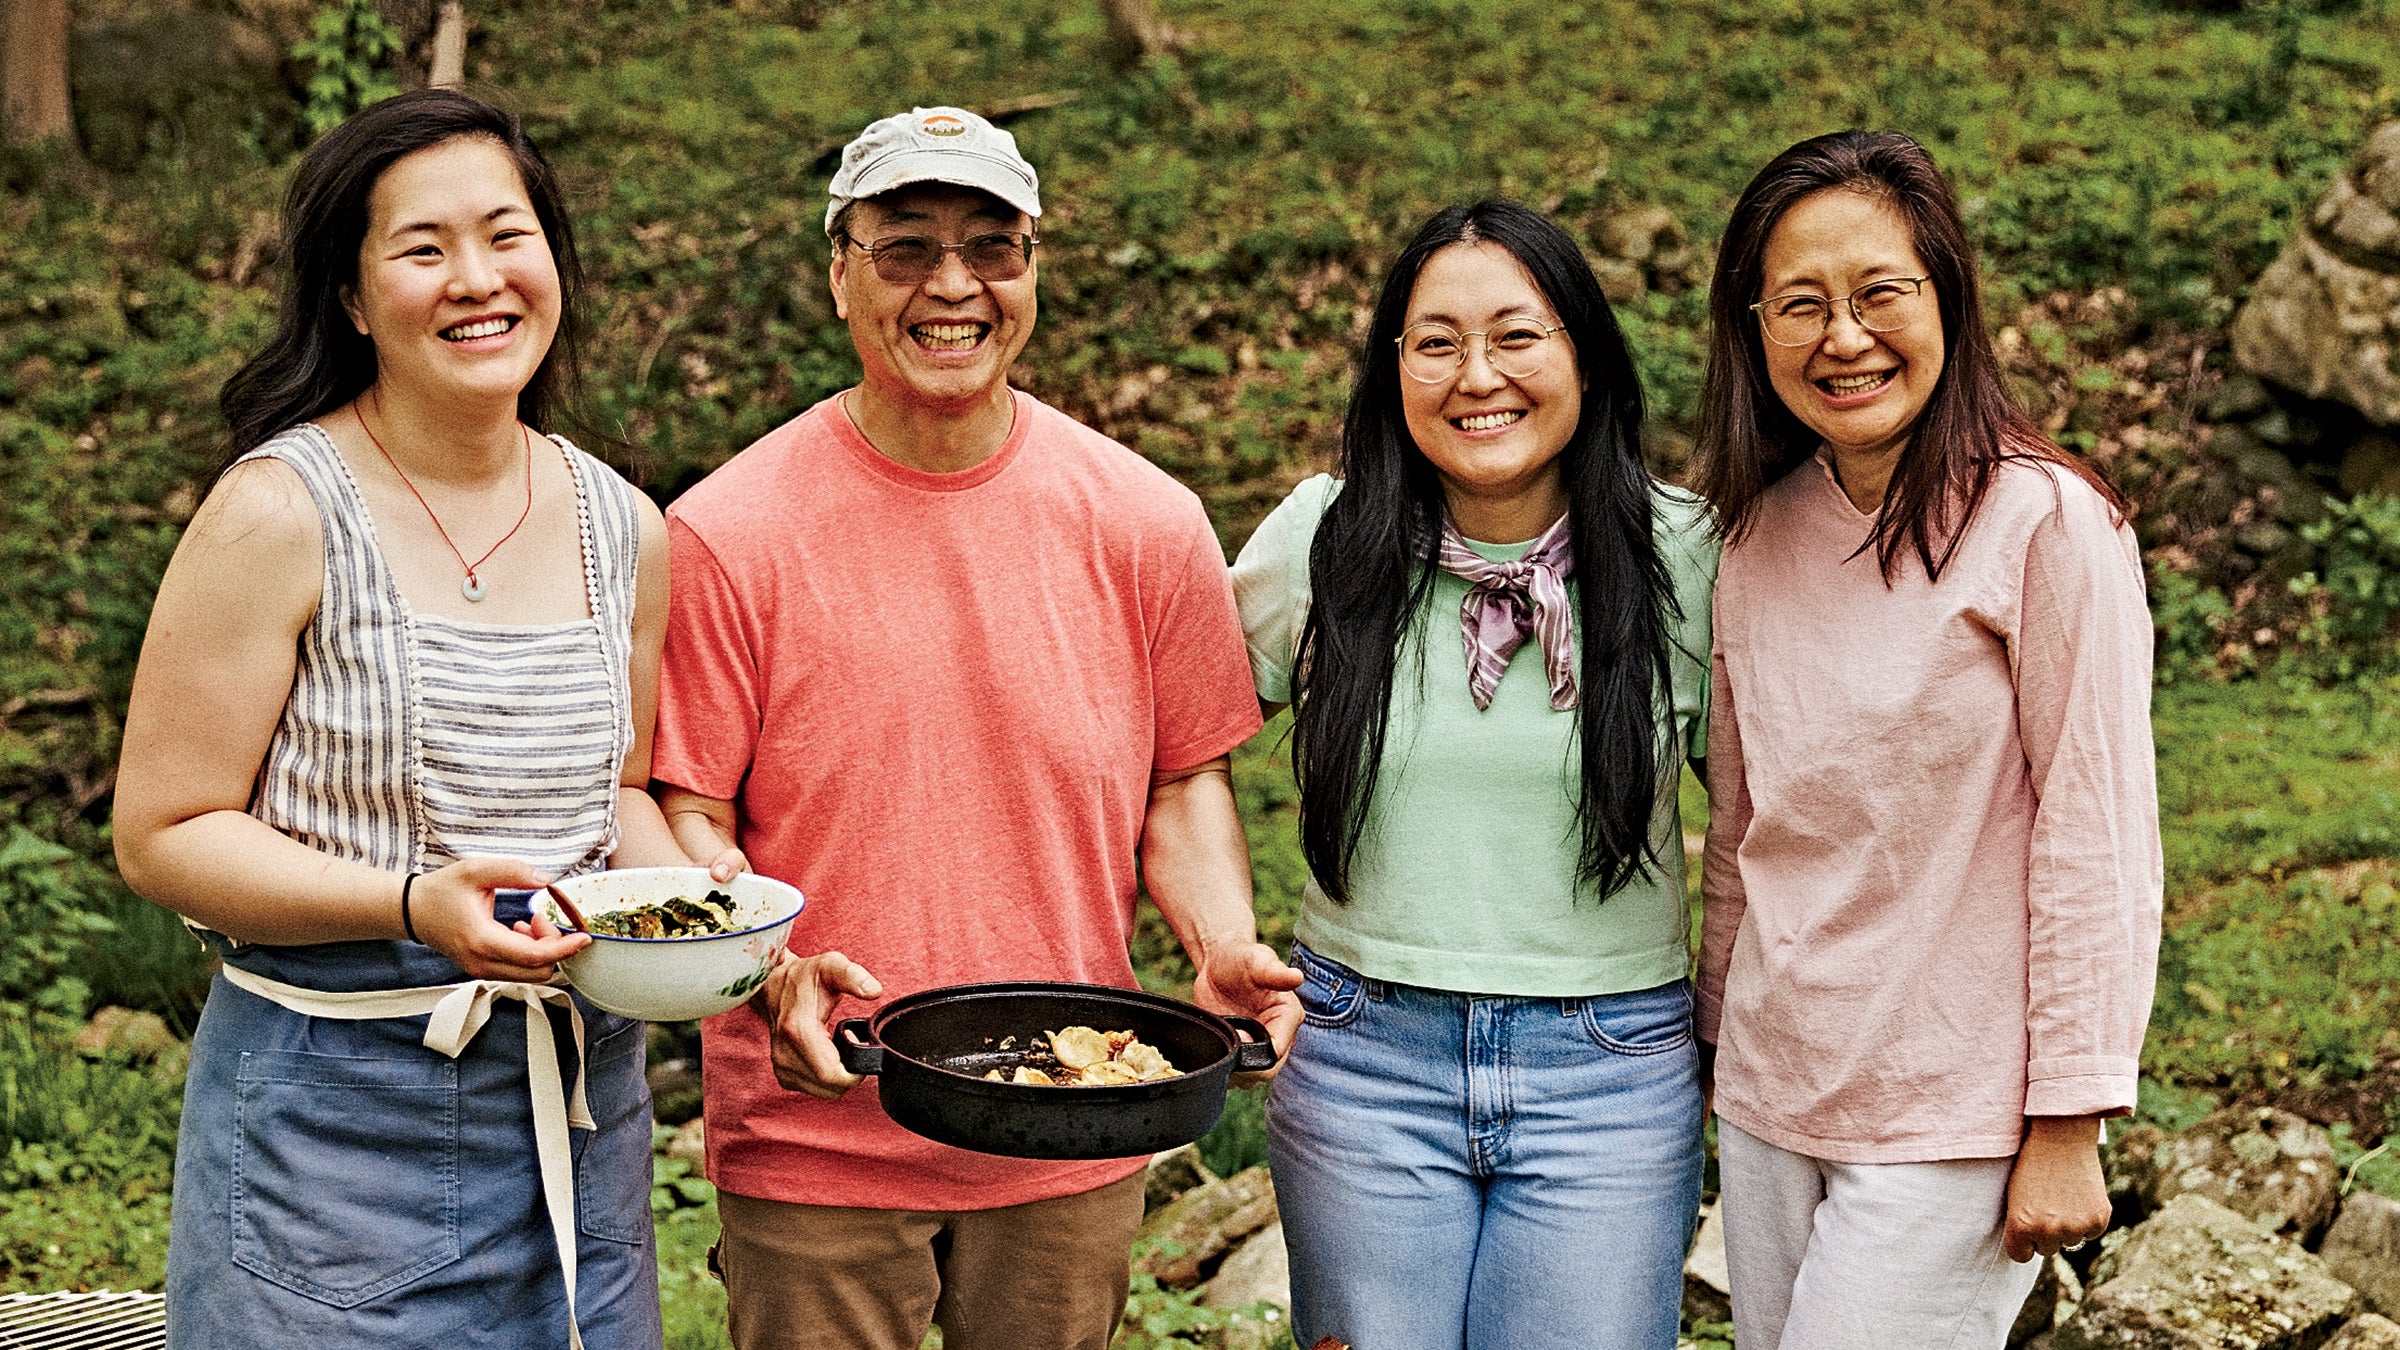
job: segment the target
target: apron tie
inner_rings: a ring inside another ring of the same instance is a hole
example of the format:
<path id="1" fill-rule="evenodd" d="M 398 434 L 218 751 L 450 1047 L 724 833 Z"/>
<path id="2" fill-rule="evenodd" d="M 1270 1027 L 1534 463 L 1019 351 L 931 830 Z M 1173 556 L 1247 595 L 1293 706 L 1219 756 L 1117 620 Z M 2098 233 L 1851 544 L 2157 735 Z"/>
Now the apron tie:
<path id="1" fill-rule="evenodd" d="M 575 1315 L 576 1251 L 569 1128 L 595 1129 L 585 1094 L 583 1018 L 565 987 L 513 981 L 471 980 L 453 984 L 390 990 L 323 992 L 286 984 L 226 964 L 221 971 L 230 983 L 297 1013 L 338 1020 L 371 1020 L 428 1015 L 423 1045 L 455 1060 L 488 1022 L 495 999 L 515 999 L 524 1002 L 528 1082 L 544 1200 L 563 1273 L 569 1322 L 569 1350 L 583 1350 Z M 579 1070 L 570 1095 L 565 1089 L 546 1004 L 563 1007 L 570 1019 Z"/>

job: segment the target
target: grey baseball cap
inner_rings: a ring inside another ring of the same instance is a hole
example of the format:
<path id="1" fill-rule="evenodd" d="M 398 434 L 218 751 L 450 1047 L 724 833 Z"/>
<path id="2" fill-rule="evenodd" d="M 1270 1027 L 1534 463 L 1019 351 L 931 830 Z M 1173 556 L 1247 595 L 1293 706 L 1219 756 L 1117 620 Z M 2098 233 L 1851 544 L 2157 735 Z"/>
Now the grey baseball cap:
<path id="1" fill-rule="evenodd" d="M 849 203 L 916 183 L 942 183 L 980 189 L 1039 219 L 1038 174 L 1017 150 L 1012 135 L 971 111 L 946 106 L 916 109 L 873 122 L 843 149 L 841 164 L 830 184 L 826 228 L 830 236 L 836 215 Z"/>

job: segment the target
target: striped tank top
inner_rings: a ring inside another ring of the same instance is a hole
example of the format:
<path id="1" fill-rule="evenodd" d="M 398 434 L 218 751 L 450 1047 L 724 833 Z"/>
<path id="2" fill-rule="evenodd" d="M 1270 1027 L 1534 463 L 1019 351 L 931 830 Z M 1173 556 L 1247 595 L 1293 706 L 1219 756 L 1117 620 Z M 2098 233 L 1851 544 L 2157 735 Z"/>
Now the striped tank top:
<path id="1" fill-rule="evenodd" d="M 325 576 L 317 614 L 300 636 L 293 689 L 268 748 L 249 813 L 314 849 L 390 872 L 425 872 L 467 855 L 516 857 L 553 876 L 598 869 L 615 846 L 618 775 L 632 741 L 629 672 L 640 516 L 633 488 L 602 463 L 555 436 L 574 482 L 589 617 L 556 624 L 507 627 L 413 613 L 382 556 L 364 498 L 328 434 L 305 423 L 263 444 L 241 460 L 274 457 L 298 471 L 322 519 Z"/>

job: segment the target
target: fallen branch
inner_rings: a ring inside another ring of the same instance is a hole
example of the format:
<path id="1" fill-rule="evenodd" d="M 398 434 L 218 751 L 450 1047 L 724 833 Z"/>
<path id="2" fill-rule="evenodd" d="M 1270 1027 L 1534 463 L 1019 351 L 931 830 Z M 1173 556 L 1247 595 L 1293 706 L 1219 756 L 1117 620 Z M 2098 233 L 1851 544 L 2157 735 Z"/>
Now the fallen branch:
<path id="1" fill-rule="evenodd" d="M 34 690 L 0 703 L 0 722 L 6 722 L 30 708 L 71 706 L 91 702 L 96 696 L 96 689 L 89 685 L 65 689 Z"/>

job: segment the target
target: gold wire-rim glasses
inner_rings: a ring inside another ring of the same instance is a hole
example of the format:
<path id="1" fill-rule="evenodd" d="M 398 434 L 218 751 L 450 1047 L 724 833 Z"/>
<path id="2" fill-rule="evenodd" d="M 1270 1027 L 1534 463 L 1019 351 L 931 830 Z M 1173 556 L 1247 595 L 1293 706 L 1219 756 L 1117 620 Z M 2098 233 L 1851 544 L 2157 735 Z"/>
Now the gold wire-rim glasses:
<path id="1" fill-rule="evenodd" d="M 1484 330 L 1462 331 L 1443 323 L 1426 321 L 1410 325 L 1394 338 L 1401 371 L 1421 384 L 1441 384 L 1455 379 L 1464 365 L 1469 348 L 1468 338 L 1482 338 L 1486 362 L 1507 379 L 1524 379 L 1540 370 L 1552 348 L 1551 337 L 1567 330 L 1565 325 L 1545 323 L 1537 319 L 1525 318 L 1505 321 Z M 1429 331 L 1446 334 L 1457 340 L 1457 352 L 1438 373 L 1424 374 L 1411 365 L 1441 362 L 1440 356 L 1423 356 L 1408 345 L 1411 335 Z M 1493 333 L 1526 335 L 1532 339 L 1529 346 L 1511 349 L 1495 344 Z"/>
<path id="2" fill-rule="evenodd" d="M 1907 277 L 1878 277 L 1861 285 L 1844 297 L 1834 298 L 1800 291 L 1769 297 L 1748 307 L 1760 319 L 1762 334 L 1776 345 L 1789 348 L 1809 347 L 1821 342 L 1830 327 L 1837 303 L 1846 304 L 1854 321 L 1864 330 L 1880 334 L 1899 330 L 1915 316 L 1905 304 L 1896 314 L 1886 308 L 1921 295 L 1929 276 Z M 1787 334 L 1793 331 L 1793 312 L 1770 313 L 1769 307 L 1785 301 L 1808 301 L 1819 307 L 1813 318 L 1800 318 L 1802 325 L 1813 326 L 1813 332 L 1796 341 L 1777 335 L 1776 328 L 1780 323 Z M 1879 288 L 1890 288 L 1893 292 L 1879 302 L 1871 297 L 1863 307 L 1859 298 Z M 1890 322 L 1870 322 L 1870 315 Z"/>

